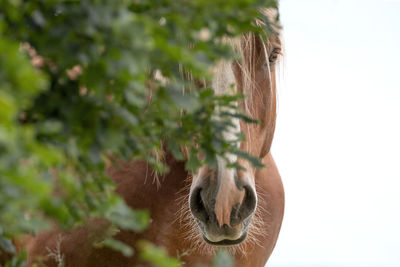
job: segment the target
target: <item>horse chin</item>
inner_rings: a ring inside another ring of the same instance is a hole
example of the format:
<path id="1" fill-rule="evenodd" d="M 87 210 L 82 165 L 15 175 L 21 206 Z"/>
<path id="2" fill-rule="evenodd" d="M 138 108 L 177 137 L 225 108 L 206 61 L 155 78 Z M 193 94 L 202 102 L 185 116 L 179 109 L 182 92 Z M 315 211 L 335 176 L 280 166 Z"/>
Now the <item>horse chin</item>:
<path id="1" fill-rule="evenodd" d="M 215 242 L 212 241 L 207 238 L 204 234 L 202 235 L 204 240 L 209 244 L 215 246 L 221 247 L 225 247 L 237 245 L 241 243 L 245 240 L 247 236 L 247 232 L 244 232 L 238 239 L 234 240 L 229 239 L 225 239 Z"/>

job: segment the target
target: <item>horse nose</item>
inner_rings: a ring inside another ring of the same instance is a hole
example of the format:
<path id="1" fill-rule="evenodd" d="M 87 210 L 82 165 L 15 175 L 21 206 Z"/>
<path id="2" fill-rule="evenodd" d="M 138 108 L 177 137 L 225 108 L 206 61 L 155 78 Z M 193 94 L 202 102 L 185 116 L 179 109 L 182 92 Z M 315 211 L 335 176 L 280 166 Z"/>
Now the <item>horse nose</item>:
<path id="1" fill-rule="evenodd" d="M 248 218 L 253 214 L 256 208 L 256 204 L 257 202 L 256 198 L 256 194 L 252 187 L 250 186 L 245 186 L 243 187 L 244 193 L 244 197 L 242 202 L 238 207 L 234 206 L 231 212 L 230 221 L 230 226 L 234 226 L 241 223 Z"/>
<path id="2" fill-rule="evenodd" d="M 190 209 L 193 216 L 201 222 L 205 224 L 209 223 L 210 221 L 216 219 L 214 211 L 213 213 L 213 208 L 215 205 L 215 197 L 212 201 L 207 201 L 208 197 L 206 195 L 207 190 L 202 189 L 204 188 L 198 187 L 197 187 L 192 190 L 192 192 L 190 196 Z"/>
<path id="3" fill-rule="evenodd" d="M 190 197 L 190 209 L 193 216 L 207 227 L 216 226 L 222 231 L 229 231 L 229 228 L 237 226 L 249 217 L 254 211 L 256 207 L 256 195 L 251 186 L 247 185 L 240 188 L 235 192 L 224 191 L 222 197 L 220 192 L 215 193 L 216 190 L 211 186 L 196 186 L 192 191 Z"/>

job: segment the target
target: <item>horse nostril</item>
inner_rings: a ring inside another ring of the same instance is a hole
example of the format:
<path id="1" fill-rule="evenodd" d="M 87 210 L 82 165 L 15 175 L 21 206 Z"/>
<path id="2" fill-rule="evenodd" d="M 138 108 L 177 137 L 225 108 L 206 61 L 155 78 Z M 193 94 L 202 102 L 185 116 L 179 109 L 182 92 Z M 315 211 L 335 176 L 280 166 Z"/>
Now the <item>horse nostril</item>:
<path id="1" fill-rule="evenodd" d="M 196 188 L 192 193 L 190 197 L 190 204 L 189 204 L 191 212 L 192 212 L 193 216 L 202 222 L 205 223 L 209 220 L 207 212 L 203 201 L 201 196 L 201 192 L 202 188 Z"/>
<path id="2" fill-rule="evenodd" d="M 234 206 L 231 212 L 231 225 L 234 226 L 240 223 L 250 216 L 255 210 L 257 201 L 256 199 L 256 195 L 254 191 L 251 187 L 247 186 L 244 187 L 245 191 L 245 195 L 242 204 L 239 206 Z"/>

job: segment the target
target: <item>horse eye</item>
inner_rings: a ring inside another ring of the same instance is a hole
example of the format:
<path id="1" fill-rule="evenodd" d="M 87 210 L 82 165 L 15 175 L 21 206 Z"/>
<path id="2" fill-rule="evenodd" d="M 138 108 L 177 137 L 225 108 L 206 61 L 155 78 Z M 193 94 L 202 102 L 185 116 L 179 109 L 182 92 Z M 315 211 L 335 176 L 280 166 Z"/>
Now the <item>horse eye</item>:
<path id="1" fill-rule="evenodd" d="M 269 58 L 269 61 L 271 65 L 275 64 L 278 59 L 279 56 L 281 52 L 281 49 L 279 48 L 274 48 Z"/>
<path id="2" fill-rule="evenodd" d="M 270 56 L 269 61 L 271 62 L 275 62 L 278 58 L 278 54 L 274 54 Z"/>

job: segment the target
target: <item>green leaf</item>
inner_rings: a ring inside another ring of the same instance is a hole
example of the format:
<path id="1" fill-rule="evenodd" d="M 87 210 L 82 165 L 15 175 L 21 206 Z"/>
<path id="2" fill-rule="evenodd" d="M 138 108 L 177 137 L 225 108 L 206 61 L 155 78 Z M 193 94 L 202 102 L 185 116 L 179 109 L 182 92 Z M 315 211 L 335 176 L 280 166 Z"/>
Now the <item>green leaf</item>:
<path id="1" fill-rule="evenodd" d="M 133 211 L 130 207 L 128 207 L 122 199 L 118 198 L 114 199 L 114 198 L 109 200 L 113 201 L 112 202 L 108 208 L 106 212 L 105 217 L 116 224 L 123 229 L 136 231 L 137 232 L 143 231 L 147 226 L 149 222 L 149 215 L 147 211 L 143 211 L 137 210 Z"/>
<path id="2" fill-rule="evenodd" d="M 222 266 L 227 267 L 233 267 L 235 266 L 232 258 L 226 250 L 219 250 L 216 254 L 213 260 L 212 267 L 220 267 Z"/>
<path id="3" fill-rule="evenodd" d="M 125 257 L 131 257 L 134 253 L 133 248 L 126 244 L 118 240 L 110 238 L 106 238 L 102 243 L 103 244 L 107 247 L 111 248 L 122 253 Z"/>
<path id="4" fill-rule="evenodd" d="M 196 170 L 201 166 L 201 163 L 199 159 L 198 158 L 196 153 L 190 153 L 188 161 L 186 162 L 185 167 L 186 169 L 194 172 Z"/>
<path id="5" fill-rule="evenodd" d="M 153 267 L 178 267 L 182 266 L 180 262 L 176 259 L 169 256 L 168 255 L 165 249 L 160 247 L 155 246 L 148 242 L 144 241 L 140 241 L 138 242 L 138 246 L 140 249 L 140 257 L 144 260 L 151 263 Z"/>
<path id="6" fill-rule="evenodd" d="M 0 248 L 2 248 L 5 252 L 15 254 L 16 252 L 16 250 L 11 240 L 5 237 L 0 234 Z"/>
<path id="7" fill-rule="evenodd" d="M 236 155 L 249 161 L 254 167 L 259 168 L 259 169 L 264 167 L 264 165 L 262 163 L 260 158 L 256 157 L 253 156 L 241 150 L 237 149 L 231 152 L 235 154 L 237 154 Z"/>

